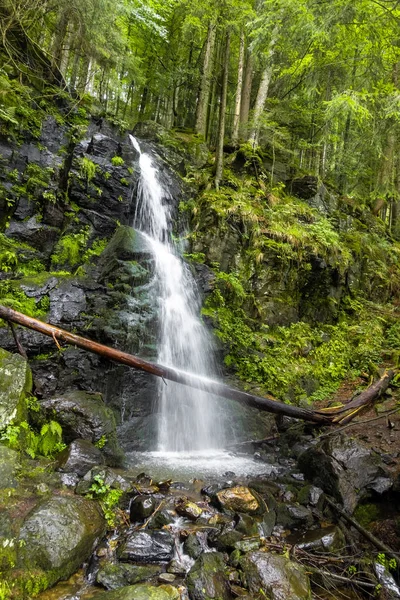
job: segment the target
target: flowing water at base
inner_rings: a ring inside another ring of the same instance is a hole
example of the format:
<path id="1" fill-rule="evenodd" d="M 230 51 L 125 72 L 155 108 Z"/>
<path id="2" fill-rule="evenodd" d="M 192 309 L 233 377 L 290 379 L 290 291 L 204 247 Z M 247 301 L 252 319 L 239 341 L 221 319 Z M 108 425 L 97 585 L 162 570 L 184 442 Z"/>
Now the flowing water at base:
<path id="1" fill-rule="evenodd" d="M 132 452 L 127 455 L 128 462 L 127 467 L 132 474 L 138 474 L 143 471 L 155 480 L 171 479 L 175 481 L 187 482 L 194 479 L 219 479 L 225 475 L 229 476 L 242 477 L 260 475 L 270 476 L 276 472 L 276 467 L 265 463 L 256 461 L 248 455 L 239 455 L 223 451 L 199 451 L 195 452 Z"/>

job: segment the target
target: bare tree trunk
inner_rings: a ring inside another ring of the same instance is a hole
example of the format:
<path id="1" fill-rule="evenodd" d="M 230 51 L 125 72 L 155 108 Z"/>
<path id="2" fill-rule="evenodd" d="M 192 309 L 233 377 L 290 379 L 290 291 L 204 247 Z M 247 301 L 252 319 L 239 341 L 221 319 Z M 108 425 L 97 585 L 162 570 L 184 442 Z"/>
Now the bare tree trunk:
<path id="1" fill-rule="evenodd" d="M 243 84 L 244 62 L 245 40 L 244 33 L 242 30 L 240 37 L 239 61 L 238 66 L 238 73 L 236 93 L 235 107 L 234 116 L 232 136 L 232 142 L 237 143 L 239 136 L 239 128 L 240 120 L 241 104 Z"/>
<path id="2" fill-rule="evenodd" d="M 240 127 L 239 125 L 240 136 L 245 139 L 247 139 L 247 128 L 249 117 L 251 98 L 251 92 L 253 76 L 253 59 L 249 49 L 247 49 L 246 63 L 244 73 L 244 79 L 242 89 L 242 93 L 240 111 Z"/>
<path id="3" fill-rule="evenodd" d="M 208 29 L 205 52 L 204 56 L 202 76 L 198 101 L 196 118 L 195 131 L 200 134 L 205 138 L 206 137 L 207 119 L 209 101 L 213 51 L 215 42 L 216 28 L 215 23 L 210 21 Z"/>
<path id="4" fill-rule="evenodd" d="M 58 21 L 56 28 L 55 35 L 52 48 L 52 64 L 56 66 L 61 70 L 61 66 L 63 54 L 63 44 L 66 36 L 68 25 L 69 20 L 68 15 L 68 11 L 63 10 Z"/>
<path id="5" fill-rule="evenodd" d="M 224 58 L 222 78 L 222 84 L 220 104 L 219 119 L 218 134 L 216 152 L 215 181 L 215 186 L 218 191 L 223 172 L 223 151 L 225 131 L 226 104 L 227 96 L 229 64 L 230 44 L 230 31 L 227 29 L 226 36 L 226 40 Z"/>
<path id="6" fill-rule="evenodd" d="M 269 89 L 272 73 L 272 65 L 269 61 L 267 65 L 263 70 L 260 83 L 254 108 L 253 123 L 249 136 L 248 141 L 255 146 L 258 144 L 258 140 L 260 128 L 260 122 L 262 113 L 264 109 L 265 103 L 268 96 Z"/>

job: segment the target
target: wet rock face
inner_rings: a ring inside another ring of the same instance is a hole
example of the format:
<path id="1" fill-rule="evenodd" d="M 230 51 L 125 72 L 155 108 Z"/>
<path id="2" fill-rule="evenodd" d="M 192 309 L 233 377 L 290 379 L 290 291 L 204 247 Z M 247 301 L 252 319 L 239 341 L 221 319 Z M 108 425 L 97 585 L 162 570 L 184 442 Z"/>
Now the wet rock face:
<path id="1" fill-rule="evenodd" d="M 97 394 L 74 390 L 41 402 L 41 412 L 48 417 L 56 411 L 58 421 L 63 429 L 63 435 L 66 442 L 81 438 L 94 443 L 102 441 L 102 453 L 111 464 L 120 462 L 122 452 L 117 441 L 116 425 L 113 411 L 105 404 L 101 394 Z M 89 468 L 95 464 L 102 464 L 103 459 L 91 464 Z"/>
<path id="2" fill-rule="evenodd" d="M 175 542 L 173 537 L 168 531 L 136 531 L 128 535 L 126 540 L 119 550 L 118 554 L 120 561 L 126 561 L 150 563 L 167 562 L 173 558 Z"/>
<path id="3" fill-rule="evenodd" d="M 26 410 L 25 397 L 27 393 L 31 391 L 32 383 L 32 378 L 30 369 L 26 360 L 17 354 L 12 354 L 0 348 L 0 430 L 13 423 L 17 424 L 26 419 Z"/>
<path id="4" fill-rule="evenodd" d="M 126 564 L 120 564 L 108 563 L 99 569 L 96 578 L 97 583 L 109 590 L 117 589 L 126 586 L 147 581 L 155 577 L 162 572 L 163 568 L 157 565 L 146 565 L 146 566 Z"/>
<path id="5" fill-rule="evenodd" d="M 325 440 L 301 454 L 298 460 L 299 467 L 308 479 L 341 502 L 347 511 L 352 513 L 361 499 L 366 497 L 373 491 L 377 493 L 384 493 L 390 489 L 392 482 L 382 465 L 380 457 L 371 450 L 365 447 L 359 441 L 343 436 L 336 436 Z"/>
<path id="6" fill-rule="evenodd" d="M 104 458 L 100 450 L 94 446 L 87 440 L 78 439 L 73 441 L 66 449 L 61 452 L 57 459 L 58 467 L 59 470 L 65 473 L 75 473 L 82 478 L 93 466 L 105 463 L 104 462 Z"/>
<path id="7" fill-rule="evenodd" d="M 231 600 L 231 596 L 227 577 L 225 574 L 225 566 L 222 554 L 216 552 L 203 554 L 198 558 L 188 574 L 187 579 L 187 585 L 189 592 L 190 600 Z"/>
<path id="8" fill-rule="evenodd" d="M 151 496 L 147 495 L 140 495 L 133 499 L 130 505 L 130 518 L 131 522 L 143 521 L 145 519 L 151 516 L 155 509 L 157 504 L 155 498 Z"/>
<path id="9" fill-rule="evenodd" d="M 25 567 L 36 567 L 45 571 L 51 585 L 62 578 L 67 578 L 75 572 L 83 562 L 89 558 L 95 543 L 105 534 L 105 521 L 99 506 L 95 502 L 76 496 L 55 496 L 38 507 L 25 519 L 20 534 L 20 540 L 24 540 L 24 545 L 20 548 L 19 563 Z"/>
<path id="10" fill-rule="evenodd" d="M 243 578 L 246 585 L 250 591 L 256 594 L 261 589 L 268 594 L 268 597 L 272 600 L 310 600 L 311 596 L 310 583 L 303 567 L 291 561 L 283 556 L 262 552 L 254 552 L 245 556 L 240 562 L 241 567 L 243 571 Z"/>

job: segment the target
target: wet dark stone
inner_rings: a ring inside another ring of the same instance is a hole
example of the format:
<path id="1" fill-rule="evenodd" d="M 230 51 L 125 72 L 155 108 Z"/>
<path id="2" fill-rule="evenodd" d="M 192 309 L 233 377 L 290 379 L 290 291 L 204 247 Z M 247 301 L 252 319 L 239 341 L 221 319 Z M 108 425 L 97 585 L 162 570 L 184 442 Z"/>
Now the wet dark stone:
<path id="1" fill-rule="evenodd" d="M 131 502 L 130 507 L 130 518 L 131 522 L 143 521 L 151 515 L 154 511 L 157 505 L 156 499 L 152 496 L 146 495 L 139 495 L 134 498 Z"/>
<path id="2" fill-rule="evenodd" d="M 193 559 L 197 559 L 204 550 L 206 546 L 206 535 L 202 532 L 195 532 L 189 534 L 185 540 L 183 546 L 184 552 Z"/>
<path id="3" fill-rule="evenodd" d="M 251 536 L 258 533 L 258 524 L 256 520 L 249 515 L 242 513 L 238 513 L 235 518 L 236 523 L 235 530 L 247 536 Z"/>
<path id="4" fill-rule="evenodd" d="M 278 524 L 286 528 L 292 528 L 309 527 L 313 521 L 313 516 L 310 510 L 303 506 L 295 504 L 284 504 L 282 503 L 278 505 L 277 514 L 277 524 Z"/>
<path id="5" fill-rule="evenodd" d="M 340 435 L 332 438 L 328 438 L 305 452 L 299 457 L 298 462 L 299 467 L 308 479 L 344 505 L 346 510 L 352 513 L 360 501 L 368 496 L 371 492 L 382 493 L 390 489 L 392 482 L 387 472 L 384 470 L 380 456 L 354 439 Z"/>
<path id="6" fill-rule="evenodd" d="M 211 533 L 208 538 L 209 544 L 215 548 L 220 551 L 232 551 L 235 547 L 235 543 L 242 540 L 244 538 L 244 534 L 238 531 L 234 530 L 228 530 L 221 533 L 222 534 L 217 534 L 214 532 Z"/>
<path id="7" fill-rule="evenodd" d="M 58 422 L 62 425 L 64 438 L 67 442 L 81 437 L 94 443 L 102 441 L 102 452 L 109 463 L 113 465 L 120 464 L 122 453 L 117 440 L 116 426 L 113 411 L 105 405 L 101 394 L 96 394 L 79 390 L 74 390 L 41 402 L 41 412 L 49 418 L 56 410 Z"/>
<path id="8" fill-rule="evenodd" d="M 94 446 L 88 440 L 78 439 L 72 442 L 66 449 L 61 452 L 57 459 L 58 469 L 63 472 L 68 473 L 75 473 L 83 477 L 93 466 L 104 464 L 104 458 L 100 450 Z"/>
<path id="9" fill-rule="evenodd" d="M 261 588 L 270 600 L 309 600 L 311 596 L 310 583 L 303 566 L 291 561 L 284 556 L 263 552 L 251 552 L 241 559 L 240 564 L 243 571 L 243 577 L 247 588 L 253 593 L 258 593 Z"/>
<path id="10" fill-rule="evenodd" d="M 83 495 L 89 492 L 92 485 L 100 479 L 107 486 L 111 489 L 117 489 L 127 493 L 132 490 L 132 484 L 118 473 L 109 467 L 101 466 L 95 466 L 89 470 L 77 485 L 76 492 Z"/>
<path id="11" fill-rule="evenodd" d="M 107 563 L 99 569 L 96 578 L 96 582 L 104 587 L 108 590 L 117 589 L 121 587 L 138 583 L 151 580 L 159 575 L 162 571 L 163 567 L 156 565 L 134 565 L 123 563 Z"/>
<path id="12" fill-rule="evenodd" d="M 225 574 L 225 565 L 223 555 L 217 552 L 205 553 L 200 556 L 190 570 L 187 576 L 187 585 L 189 592 L 190 600 L 231 600 L 230 590 L 227 576 Z"/>
<path id="13" fill-rule="evenodd" d="M 167 562 L 173 558 L 174 550 L 174 538 L 168 531 L 138 531 L 128 534 L 127 538 L 118 551 L 118 556 L 121 561 L 127 562 L 127 561 L 148 563 Z"/>

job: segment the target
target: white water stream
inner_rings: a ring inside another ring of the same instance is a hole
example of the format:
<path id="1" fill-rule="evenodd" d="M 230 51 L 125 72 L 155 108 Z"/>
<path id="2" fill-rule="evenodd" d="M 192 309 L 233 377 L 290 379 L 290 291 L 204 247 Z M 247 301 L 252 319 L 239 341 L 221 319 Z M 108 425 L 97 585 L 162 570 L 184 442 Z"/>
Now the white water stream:
<path id="1" fill-rule="evenodd" d="M 154 257 L 155 265 L 155 287 L 158 295 L 160 332 L 158 346 L 158 363 L 207 377 L 213 374 L 212 347 L 209 335 L 198 316 L 200 308 L 195 282 L 188 267 L 178 254 L 171 238 L 172 223 L 170 195 L 159 180 L 157 170 L 149 154 L 142 152 L 136 139 L 130 135 L 131 143 L 139 153 L 140 177 L 138 185 L 136 213 L 133 226 L 145 236 Z M 224 422 L 213 397 L 208 393 L 172 382 L 160 380 L 158 386 L 160 405 L 157 450 L 163 457 L 167 453 L 206 453 L 223 448 L 225 444 Z"/>

